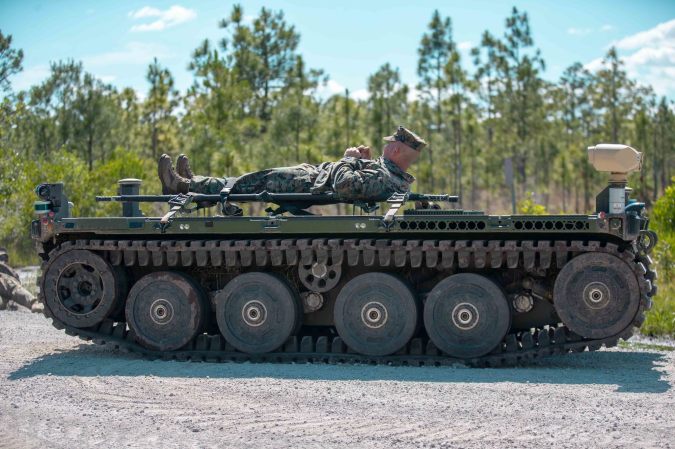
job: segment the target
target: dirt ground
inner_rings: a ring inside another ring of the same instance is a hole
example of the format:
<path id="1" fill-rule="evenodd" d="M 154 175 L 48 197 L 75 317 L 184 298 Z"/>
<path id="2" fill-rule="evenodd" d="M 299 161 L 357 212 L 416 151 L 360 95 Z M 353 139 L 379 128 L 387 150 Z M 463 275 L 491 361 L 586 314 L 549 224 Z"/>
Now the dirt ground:
<path id="1" fill-rule="evenodd" d="M 529 447 L 675 447 L 675 351 L 620 349 L 550 358 L 522 367 L 504 369 L 432 368 L 342 365 L 201 363 L 150 361 L 81 341 L 51 327 L 46 318 L 23 311 L 0 312 L 0 447 L 22 448 L 223 447 L 325 448 L 336 447 L 397 448 L 410 447 L 514 448 Z"/>

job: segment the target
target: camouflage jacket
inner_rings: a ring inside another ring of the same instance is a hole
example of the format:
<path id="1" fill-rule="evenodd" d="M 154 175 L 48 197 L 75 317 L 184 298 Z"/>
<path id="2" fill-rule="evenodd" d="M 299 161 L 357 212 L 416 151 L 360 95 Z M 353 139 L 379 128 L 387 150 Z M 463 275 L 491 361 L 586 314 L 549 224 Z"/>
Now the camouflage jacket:
<path id="1" fill-rule="evenodd" d="M 17 281 L 20 280 L 18 273 L 11 267 L 7 264 L 3 262 L 0 262 L 0 274 L 4 274 L 11 277 L 16 279 Z"/>
<path id="2" fill-rule="evenodd" d="M 336 162 L 326 162 L 318 166 L 319 172 L 311 188 L 311 193 L 322 193 L 333 191 L 345 199 L 362 200 L 385 200 L 394 193 L 403 193 L 409 191 L 411 184 L 416 180 L 413 176 L 402 170 L 392 161 L 383 157 L 374 160 L 346 157 Z"/>

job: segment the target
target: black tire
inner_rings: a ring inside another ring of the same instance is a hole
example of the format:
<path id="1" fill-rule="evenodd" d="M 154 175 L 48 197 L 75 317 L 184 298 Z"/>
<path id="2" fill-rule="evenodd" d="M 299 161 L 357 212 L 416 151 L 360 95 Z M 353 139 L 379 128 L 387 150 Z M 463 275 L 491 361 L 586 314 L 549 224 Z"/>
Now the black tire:
<path id="1" fill-rule="evenodd" d="M 471 273 L 461 273 L 446 277 L 433 288 L 426 300 L 424 308 L 424 322 L 427 333 L 435 345 L 450 356 L 461 358 L 474 358 L 487 354 L 500 344 L 510 327 L 511 321 L 511 312 L 505 296 L 501 288 L 485 276 Z"/>
<path id="2" fill-rule="evenodd" d="M 366 273 L 356 277 L 345 284 L 338 295 L 334 308 L 334 322 L 339 335 L 350 348 L 359 353 L 376 356 L 393 354 L 407 344 L 416 332 L 418 325 L 418 304 L 413 293 L 406 283 L 394 275 L 385 273 Z"/>
<path id="3" fill-rule="evenodd" d="M 219 329 L 227 341 L 239 351 L 254 354 L 266 353 L 278 349 L 298 328 L 301 322 L 302 310 L 296 294 L 283 279 L 272 274 L 257 272 L 240 274 L 227 284 L 215 297 L 216 316 Z"/>
<path id="4" fill-rule="evenodd" d="M 555 309 L 564 324 L 575 333 L 587 338 L 601 339 L 619 334 L 629 326 L 638 313 L 640 302 L 640 287 L 635 274 L 628 264 L 614 255 L 603 253 L 584 253 L 574 258 L 564 266 L 556 279 L 553 292 Z"/>
<path id="5" fill-rule="evenodd" d="M 189 277 L 183 273 L 166 271 L 148 274 L 134 284 L 128 296 L 125 313 L 128 325 L 136 340 L 143 346 L 150 349 L 160 351 L 170 351 L 178 349 L 186 345 L 202 330 L 206 316 L 207 306 L 203 293 L 197 284 Z"/>
<path id="6" fill-rule="evenodd" d="M 116 270 L 100 256 L 88 250 L 71 250 L 58 254 L 50 263 L 42 279 L 41 290 L 45 299 L 45 304 L 55 319 L 67 325 L 79 328 L 85 328 L 97 325 L 106 318 L 118 312 L 123 303 L 123 299 L 126 294 L 126 277 Z"/>

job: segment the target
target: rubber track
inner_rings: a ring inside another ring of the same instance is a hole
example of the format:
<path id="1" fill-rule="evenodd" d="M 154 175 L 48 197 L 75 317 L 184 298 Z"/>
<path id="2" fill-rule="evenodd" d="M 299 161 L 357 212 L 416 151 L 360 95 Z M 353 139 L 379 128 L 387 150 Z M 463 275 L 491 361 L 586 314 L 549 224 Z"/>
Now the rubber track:
<path id="1" fill-rule="evenodd" d="M 352 353 L 339 337 L 292 336 L 277 352 L 255 355 L 238 352 L 219 335 L 199 335 L 181 350 L 166 352 L 153 351 L 138 345 L 125 323 L 106 320 L 93 328 L 76 328 L 57 321 L 45 305 L 45 315 L 52 319 L 53 325 L 71 335 L 100 344 L 110 344 L 119 349 L 140 354 L 151 359 L 168 359 L 200 361 L 350 363 L 402 365 L 445 365 L 462 364 L 479 367 L 494 367 L 515 364 L 549 355 L 583 351 L 615 346 L 621 338 L 628 339 L 643 322 L 645 313 L 651 306 L 651 297 L 656 294 L 656 272 L 651 269 L 652 262 L 649 256 L 639 253 L 635 244 L 618 245 L 599 241 L 459 240 L 311 239 L 269 240 L 196 240 L 186 241 L 80 240 L 65 242 L 52 251 L 42 267 L 42 273 L 46 272 L 50 261 L 63 252 L 75 249 L 91 250 L 103 256 L 114 265 L 131 266 L 180 267 L 199 266 L 252 267 L 285 266 L 327 261 L 330 256 L 333 263 L 345 263 L 350 266 L 389 267 L 496 268 L 549 268 L 553 264 L 561 269 L 573 256 L 586 252 L 603 252 L 613 254 L 627 262 L 636 274 L 641 290 L 641 303 L 633 322 L 619 334 L 605 339 L 583 339 L 562 325 L 509 334 L 493 352 L 480 358 L 468 359 L 453 358 L 443 354 L 428 339 L 414 338 L 395 355 L 375 357 Z M 39 297 L 44 302 L 42 288 Z"/>

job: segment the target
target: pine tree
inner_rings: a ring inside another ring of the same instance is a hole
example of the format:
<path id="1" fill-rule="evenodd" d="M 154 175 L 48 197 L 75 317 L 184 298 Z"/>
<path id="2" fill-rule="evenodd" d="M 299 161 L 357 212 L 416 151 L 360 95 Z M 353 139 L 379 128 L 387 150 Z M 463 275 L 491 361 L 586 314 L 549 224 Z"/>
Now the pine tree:
<path id="1" fill-rule="evenodd" d="M 12 35 L 5 36 L 0 29 L 0 91 L 5 92 L 9 92 L 11 89 L 11 85 L 9 79 L 11 76 L 22 71 L 23 54 L 23 50 L 12 48 Z"/>
<path id="2" fill-rule="evenodd" d="M 146 101 L 144 103 L 143 121 L 148 125 L 150 137 L 150 155 L 153 160 L 157 159 L 159 151 L 168 152 L 174 146 L 175 118 L 172 114 L 178 103 L 178 93 L 174 88 L 174 80 L 169 70 L 160 66 L 159 62 L 155 58 L 148 68 L 146 78 L 150 85 Z"/>
<path id="3" fill-rule="evenodd" d="M 448 84 L 445 69 L 455 48 L 455 44 L 452 35 L 452 26 L 450 17 L 442 18 L 438 10 L 435 10 L 428 26 L 428 33 L 423 34 L 418 51 L 418 66 L 417 71 L 420 81 L 418 88 L 425 103 L 433 112 L 433 128 L 434 136 L 429 147 L 424 149 L 429 156 L 430 171 L 429 176 L 430 189 L 434 190 L 435 186 L 434 163 L 434 150 L 441 148 L 446 139 L 447 134 L 443 102 L 447 94 Z"/>
<path id="4" fill-rule="evenodd" d="M 398 68 L 394 69 L 387 63 L 379 68 L 376 72 L 368 77 L 367 88 L 369 93 L 368 102 L 368 119 L 369 135 L 372 142 L 377 145 L 381 142 L 382 137 L 391 134 L 397 125 L 403 122 L 407 112 L 407 103 L 408 87 L 402 84 Z"/>

